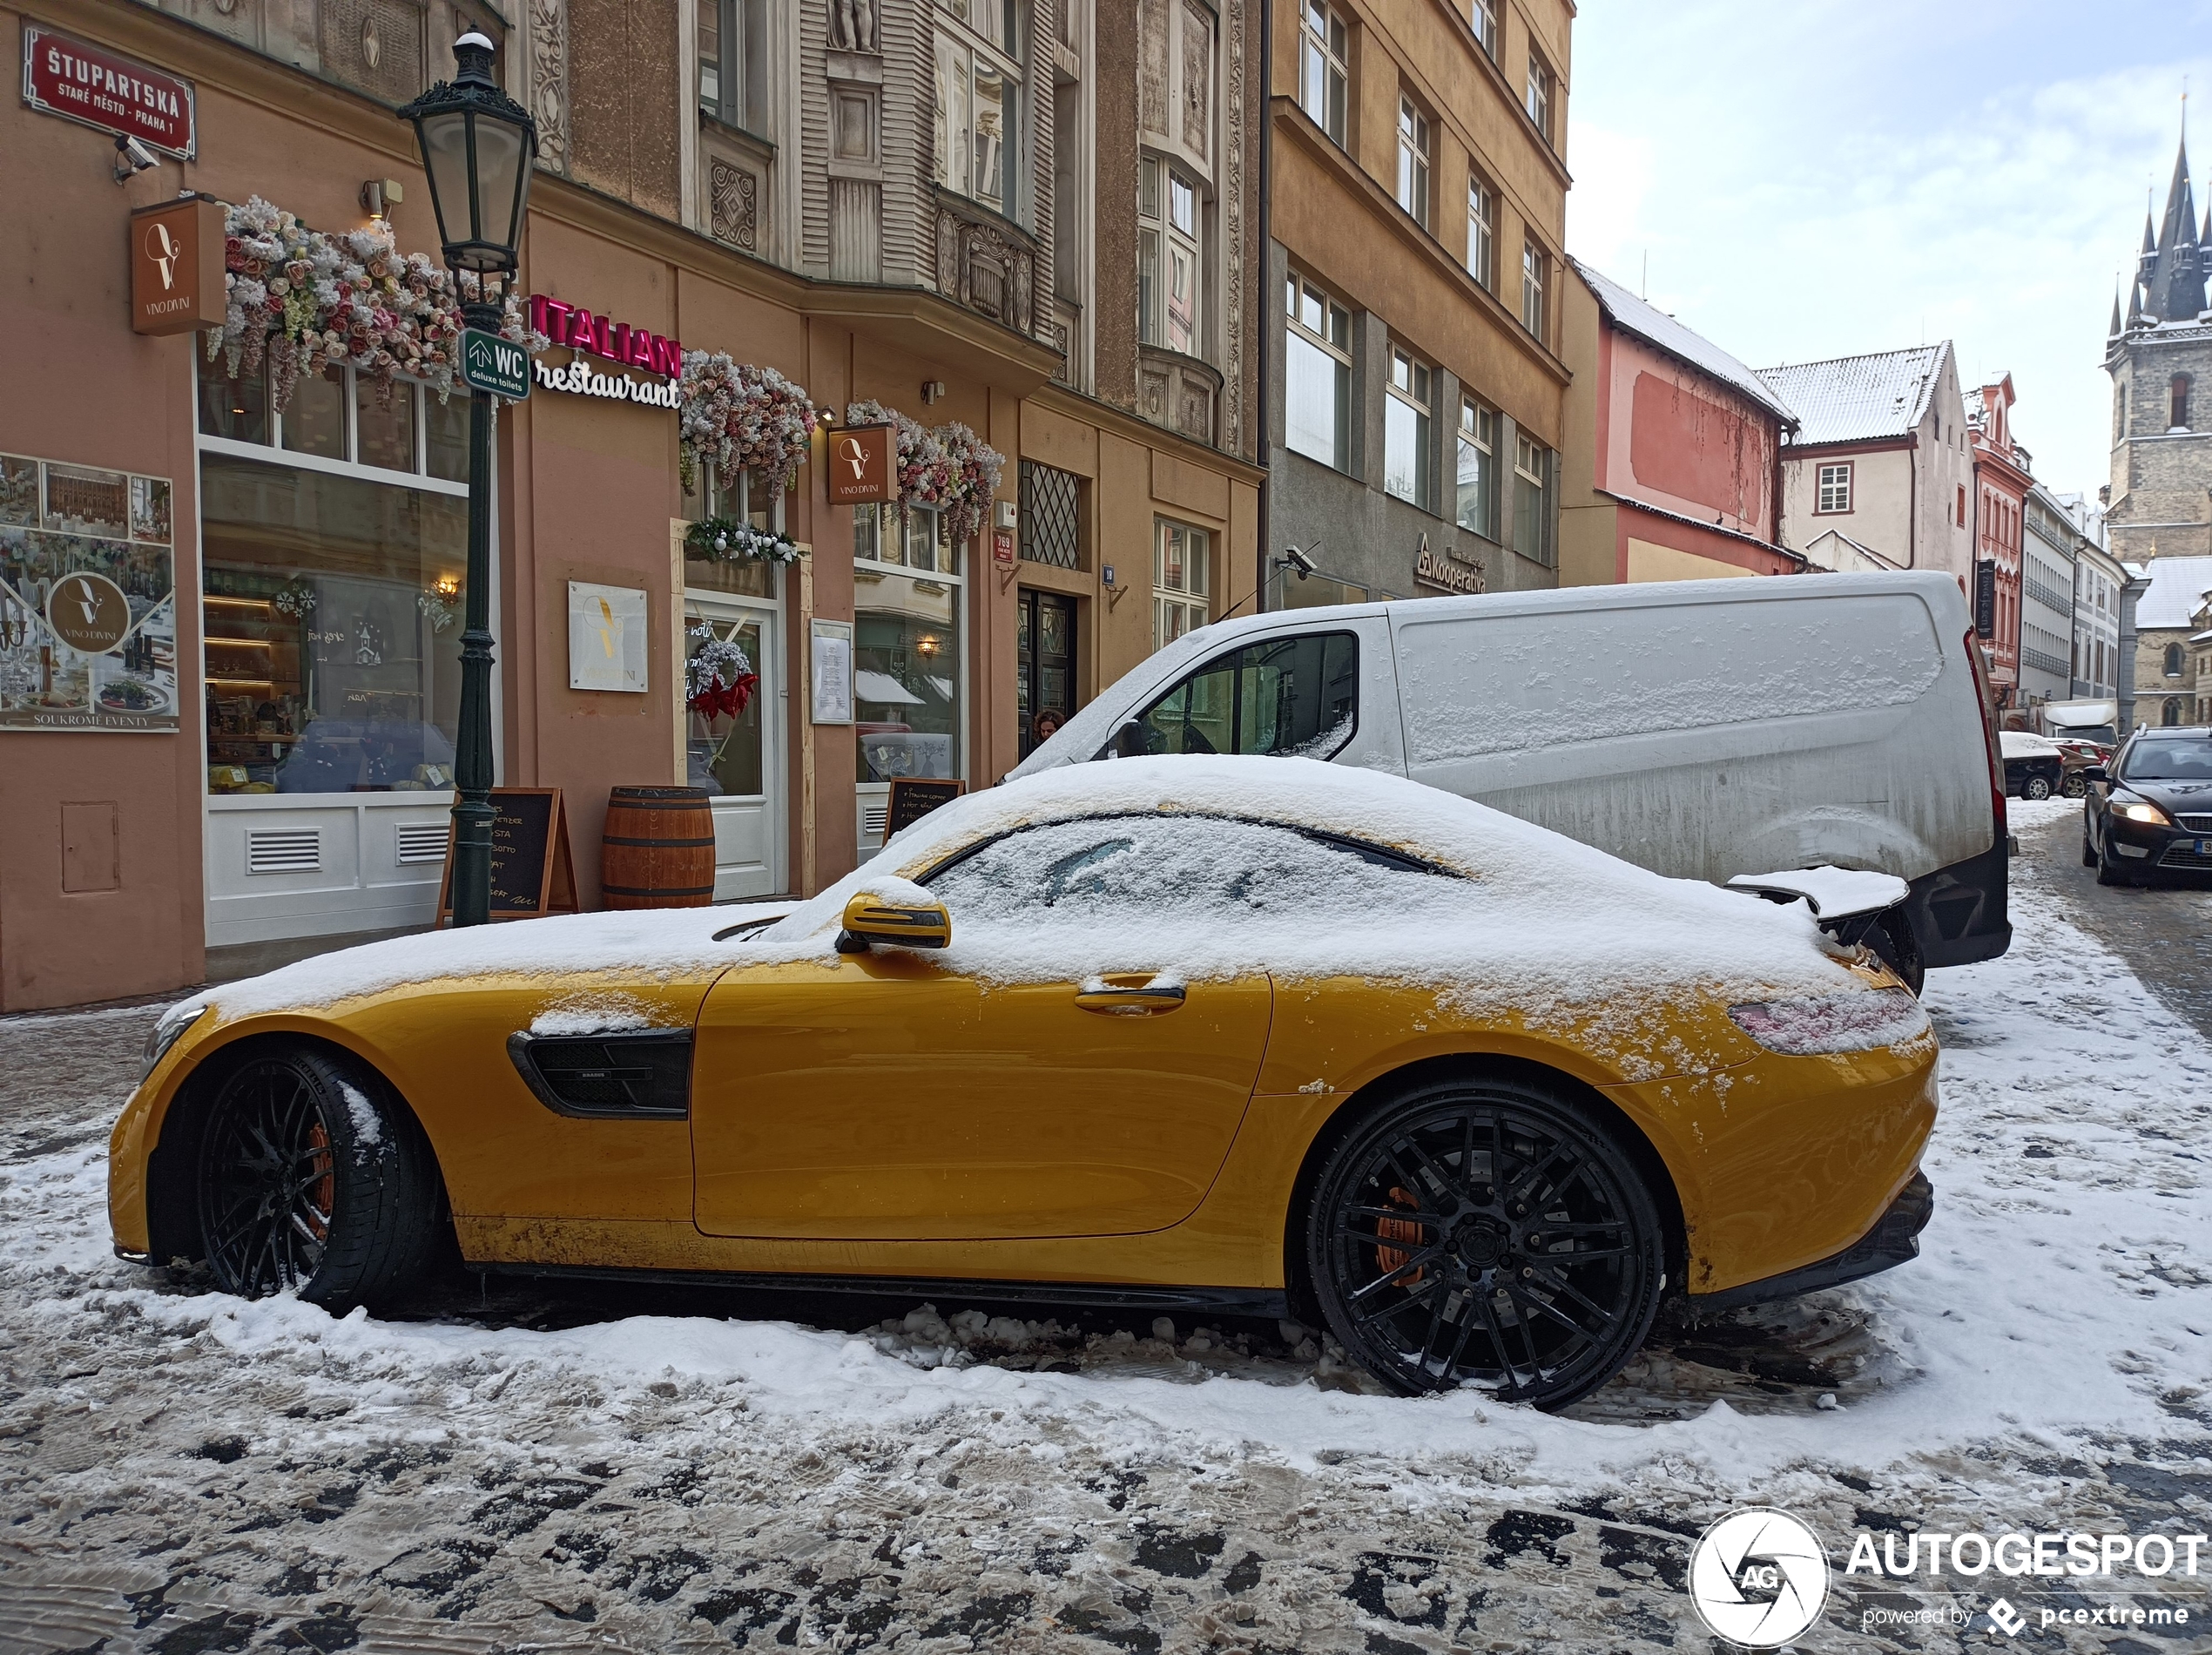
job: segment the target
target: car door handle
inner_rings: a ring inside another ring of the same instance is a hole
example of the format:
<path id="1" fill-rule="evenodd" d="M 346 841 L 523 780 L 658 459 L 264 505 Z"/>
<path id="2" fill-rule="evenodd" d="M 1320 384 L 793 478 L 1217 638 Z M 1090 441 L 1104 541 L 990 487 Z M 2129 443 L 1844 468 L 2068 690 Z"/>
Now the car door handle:
<path id="1" fill-rule="evenodd" d="M 1186 991 L 1182 983 L 1152 981 L 1142 983 L 1116 984 L 1098 978 L 1082 983 L 1075 998 L 1078 1009 L 1103 1015 L 1129 1016 L 1155 1016 L 1179 1010 L 1185 1002 Z"/>

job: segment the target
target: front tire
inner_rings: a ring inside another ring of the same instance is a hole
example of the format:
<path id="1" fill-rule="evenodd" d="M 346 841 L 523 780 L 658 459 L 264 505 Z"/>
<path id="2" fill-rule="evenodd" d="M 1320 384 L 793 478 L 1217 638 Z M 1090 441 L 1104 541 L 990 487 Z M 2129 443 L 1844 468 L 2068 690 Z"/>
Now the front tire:
<path id="1" fill-rule="evenodd" d="M 415 1124 L 374 1071 L 319 1048 L 300 1045 L 254 1055 L 230 1073 L 213 1097 L 200 1143 L 196 1182 L 200 1237 L 210 1271 L 220 1289 L 253 1299 L 287 1290 L 337 1313 L 395 1294 L 421 1271 L 436 1241 L 441 1217 L 440 1186 L 433 1159 Z"/>
<path id="2" fill-rule="evenodd" d="M 1385 1384 L 1409 1395 L 1472 1386 L 1547 1409 L 1566 1406 L 1613 1378 L 1645 1339 L 1664 1285 L 1665 1237 L 1654 1200 L 1634 1162 L 1613 1138 L 1549 1089 L 1516 1081 L 1466 1080 L 1426 1085 L 1380 1104 L 1332 1151 L 1316 1182 L 1305 1223 L 1308 1276 L 1331 1328 L 1347 1353 Z"/>
<path id="3" fill-rule="evenodd" d="M 2111 842 L 2108 835 L 2097 853 L 2096 875 L 2097 882 L 2101 886 L 2114 887 L 2129 885 L 2136 882 L 2122 871 L 2111 848 Z"/>

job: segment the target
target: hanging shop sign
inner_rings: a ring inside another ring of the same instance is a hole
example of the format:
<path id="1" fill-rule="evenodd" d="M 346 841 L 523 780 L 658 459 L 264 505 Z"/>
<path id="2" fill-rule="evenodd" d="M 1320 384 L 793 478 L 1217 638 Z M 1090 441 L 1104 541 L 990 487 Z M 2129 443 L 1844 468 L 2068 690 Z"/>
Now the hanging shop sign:
<path id="1" fill-rule="evenodd" d="M 134 211 L 130 221 L 132 328 L 138 334 L 165 335 L 223 327 L 226 315 L 225 208 L 219 201 L 196 196 Z"/>
<path id="2" fill-rule="evenodd" d="M 828 463 L 825 468 L 827 503 L 834 505 L 897 503 L 896 430 L 889 422 L 833 428 L 826 435 Z"/>
<path id="3" fill-rule="evenodd" d="M 196 152 L 196 111 L 192 83 L 92 44 L 28 24 L 24 27 L 24 101 L 33 109 L 77 121 L 181 159 L 192 159 Z"/>
<path id="4" fill-rule="evenodd" d="M 523 347 L 494 333 L 466 327 L 462 334 L 461 365 L 462 382 L 472 389 L 515 401 L 526 399 L 529 388 L 529 356 Z"/>
<path id="5" fill-rule="evenodd" d="M 179 727 L 171 480 L 0 454 L 0 729 L 172 732 Z"/>
<path id="6" fill-rule="evenodd" d="M 536 382 L 542 388 L 605 397 L 667 409 L 678 407 L 676 379 L 683 371 L 683 350 L 679 341 L 546 295 L 534 294 L 529 301 L 531 327 L 556 346 L 565 346 L 576 354 L 565 367 L 552 367 L 540 358 L 536 364 Z M 656 375 L 651 381 L 639 381 L 624 373 L 598 373 L 583 360 L 589 355 Z"/>
<path id="7" fill-rule="evenodd" d="M 1440 587 L 1453 593 L 1480 594 L 1486 590 L 1485 572 L 1480 564 L 1462 562 L 1447 553 L 1432 551 L 1426 532 L 1420 538 L 1413 571 L 1416 580 Z"/>

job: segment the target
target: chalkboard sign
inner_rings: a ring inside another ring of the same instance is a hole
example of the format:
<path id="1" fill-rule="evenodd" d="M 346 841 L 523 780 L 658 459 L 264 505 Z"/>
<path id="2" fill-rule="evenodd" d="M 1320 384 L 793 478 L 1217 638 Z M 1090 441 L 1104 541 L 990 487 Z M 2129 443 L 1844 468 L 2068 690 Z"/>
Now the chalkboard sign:
<path id="1" fill-rule="evenodd" d="M 956 780 L 902 778 L 892 780 L 884 834 L 886 840 L 937 808 L 954 800 L 964 793 L 965 782 Z"/>
<path id="2" fill-rule="evenodd" d="M 492 828 L 489 915 L 495 922 L 577 911 L 578 905 L 563 803 L 559 789 L 495 788 L 489 796 L 496 813 Z M 449 921 L 455 830 L 449 828 L 446 868 L 440 895 L 440 922 Z"/>

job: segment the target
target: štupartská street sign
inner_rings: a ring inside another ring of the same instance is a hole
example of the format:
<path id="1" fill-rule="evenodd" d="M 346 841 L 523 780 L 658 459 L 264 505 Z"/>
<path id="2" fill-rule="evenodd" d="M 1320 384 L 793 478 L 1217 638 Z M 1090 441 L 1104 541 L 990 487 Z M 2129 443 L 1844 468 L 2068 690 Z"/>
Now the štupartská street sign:
<path id="1" fill-rule="evenodd" d="M 530 384 L 528 357 L 523 347 L 494 333 L 465 328 L 462 333 L 461 362 L 462 381 L 471 388 L 518 402 L 527 397 Z"/>

